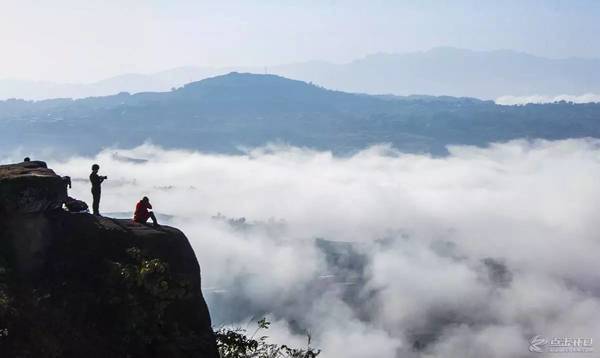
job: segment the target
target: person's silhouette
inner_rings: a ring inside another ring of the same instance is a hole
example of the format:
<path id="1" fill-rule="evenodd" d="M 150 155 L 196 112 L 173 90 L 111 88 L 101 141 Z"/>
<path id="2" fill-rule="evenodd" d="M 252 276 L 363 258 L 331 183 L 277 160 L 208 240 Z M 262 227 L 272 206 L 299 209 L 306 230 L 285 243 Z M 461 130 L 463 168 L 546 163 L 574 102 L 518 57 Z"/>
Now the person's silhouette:
<path id="1" fill-rule="evenodd" d="M 148 219 L 152 219 L 154 226 L 158 226 L 157 220 L 154 213 L 148 210 L 153 208 L 149 201 L 148 197 L 143 197 L 137 204 L 135 210 L 134 217 L 133 221 L 140 223 L 147 223 Z"/>
<path id="2" fill-rule="evenodd" d="M 106 176 L 102 176 L 98 175 L 99 165 L 94 163 L 92 166 L 92 172 L 89 177 L 92 186 L 91 191 L 93 198 L 93 204 L 92 206 L 94 215 L 99 215 L 99 207 L 101 192 L 101 183 L 108 178 Z"/>
<path id="3" fill-rule="evenodd" d="M 29 157 L 25 157 L 23 161 L 24 162 L 30 162 L 30 158 Z"/>
<path id="4" fill-rule="evenodd" d="M 72 188 L 72 184 L 71 177 L 69 176 L 64 176 L 63 175 L 62 180 L 66 188 L 70 189 Z"/>

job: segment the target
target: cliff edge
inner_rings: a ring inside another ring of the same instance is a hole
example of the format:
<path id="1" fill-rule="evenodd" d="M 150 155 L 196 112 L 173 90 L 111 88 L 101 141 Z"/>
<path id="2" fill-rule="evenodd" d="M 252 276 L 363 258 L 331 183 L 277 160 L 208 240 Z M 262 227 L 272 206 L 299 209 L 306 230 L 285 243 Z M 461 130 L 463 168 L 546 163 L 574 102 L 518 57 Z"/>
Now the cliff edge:
<path id="1" fill-rule="evenodd" d="M 217 357 L 216 344 L 209 313 L 201 291 L 199 266 L 190 243 L 181 231 L 167 226 L 155 228 L 126 220 L 98 217 L 85 213 L 70 213 L 61 208 L 67 193 L 63 180 L 41 161 L 0 166 L 0 352 L 3 357 Z"/>

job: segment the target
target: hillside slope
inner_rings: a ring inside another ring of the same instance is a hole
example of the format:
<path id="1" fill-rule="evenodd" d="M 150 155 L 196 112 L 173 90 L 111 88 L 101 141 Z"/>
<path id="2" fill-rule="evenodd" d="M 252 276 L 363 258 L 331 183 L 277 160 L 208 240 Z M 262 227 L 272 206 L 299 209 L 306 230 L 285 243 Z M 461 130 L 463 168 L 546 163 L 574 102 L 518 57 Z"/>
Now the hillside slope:
<path id="1" fill-rule="evenodd" d="M 270 75 L 232 73 L 188 84 L 170 92 L 141 93 L 132 95 L 126 93 L 105 97 L 93 97 L 79 100 L 61 99 L 33 102 L 14 100 L 0 102 L 0 151 L 20 148 L 28 154 L 49 148 L 69 153 L 92 154 L 108 146 L 132 147 L 149 140 L 162 146 L 231 153 L 242 147 L 260 146 L 270 142 L 279 142 L 342 153 L 354 152 L 372 144 L 389 143 L 402 151 L 446 154 L 446 146 L 456 144 L 480 145 L 519 138 L 534 138 L 555 139 L 585 137 L 600 137 L 600 104 L 581 104 L 561 103 L 520 106 L 502 106 L 470 98 L 415 96 L 404 97 L 363 95 L 329 90 L 307 83 Z"/>

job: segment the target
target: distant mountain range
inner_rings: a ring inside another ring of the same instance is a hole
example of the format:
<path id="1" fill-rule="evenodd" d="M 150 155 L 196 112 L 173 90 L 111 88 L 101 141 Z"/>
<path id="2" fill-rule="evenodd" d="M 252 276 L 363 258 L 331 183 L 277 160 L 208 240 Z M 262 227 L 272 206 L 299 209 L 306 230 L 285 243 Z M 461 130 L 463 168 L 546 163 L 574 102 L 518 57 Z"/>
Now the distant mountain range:
<path id="1" fill-rule="evenodd" d="M 174 87 L 180 87 L 187 83 L 235 71 L 262 74 L 266 72 L 317 84 L 328 88 L 356 93 L 407 95 L 415 94 L 463 96 L 485 99 L 494 99 L 504 96 L 523 96 L 542 95 L 546 96 L 579 95 L 590 93 L 600 94 L 600 59 L 583 59 L 579 58 L 551 59 L 508 50 L 490 51 L 476 51 L 443 47 L 423 52 L 396 54 L 376 54 L 345 64 L 335 64 L 316 61 L 265 67 L 231 67 L 227 68 L 183 67 L 152 74 L 128 74 L 89 84 L 64 84 L 11 80 L 0 80 L 0 99 L 13 98 L 35 99 L 56 98 L 80 98 L 92 96 L 103 96 L 126 92 L 167 91 Z"/>
<path id="2" fill-rule="evenodd" d="M 33 156 L 50 149 L 64 153 L 92 154 L 103 148 L 111 146 L 132 147 L 148 141 L 167 147 L 186 148 L 213 152 L 232 153 L 243 147 L 254 147 L 275 142 L 332 151 L 336 153 L 351 153 L 374 144 L 388 143 L 406 152 L 421 152 L 444 155 L 449 144 L 485 145 L 492 142 L 521 138 L 535 138 L 556 139 L 582 137 L 600 137 L 600 104 L 575 104 L 564 102 L 552 104 L 517 106 L 500 106 L 493 102 L 467 98 L 420 96 L 375 96 L 334 91 L 304 82 L 271 75 L 233 73 L 191 83 L 168 92 L 148 92 L 131 95 L 126 93 L 111 96 L 80 99 L 59 99 L 40 101 L 9 100 L 0 102 L 0 152 L 18 149 Z"/>

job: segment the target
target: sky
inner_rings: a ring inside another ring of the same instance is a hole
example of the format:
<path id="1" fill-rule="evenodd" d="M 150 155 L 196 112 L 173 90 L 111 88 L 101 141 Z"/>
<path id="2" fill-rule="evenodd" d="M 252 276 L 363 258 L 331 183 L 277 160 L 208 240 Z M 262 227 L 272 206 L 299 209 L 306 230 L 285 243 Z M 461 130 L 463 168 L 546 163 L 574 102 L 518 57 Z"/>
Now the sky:
<path id="1" fill-rule="evenodd" d="M 135 202 L 148 195 L 160 222 L 181 229 L 191 242 L 201 267 L 203 292 L 216 327 L 226 324 L 243 327 L 267 312 L 274 325 L 267 334 L 276 342 L 302 348 L 307 342 L 302 330 L 312 332 L 312 346 L 323 349 L 322 358 L 400 357 L 405 358 L 496 358 L 533 357 L 528 349 L 531 336 L 592 338 L 596 343 L 600 332 L 599 228 L 598 213 L 600 199 L 600 141 L 596 139 L 572 139 L 559 141 L 519 140 L 482 147 L 454 146 L 446 158 L 400 153 L 387 146 L 372 146 L 350 157 L 337 157 L 328 152 L 274 145 L 254 149 L 238 156 L 165 149 L 148 144 L 132 149 L 109 148 L 92 157 L 74 157 L 64 160 L 46 158 L 48 165 L 60 175 L 70 175 L 74 184 L 68 195 L 91 202 L 88 174 L 91 163 L 101 163 L 100 173 L 109 177 L 103 184 L 100 212 L 108 216 L 131 217 Z M 365 259 L 365 264 L 330 267 L 314 238 L 353 243 L 354 250 Z M 425 334 L 431 341 L 421 353 L 412 349 L 416 335 Z M 3 154 L 0 163 L 20 161 L 22 153 Z M 574 352 L 559 357 L 592 356 Z"/>
<path id="2" fill-rule="evenodd" d="M 363 1 L 311 0 L 214 1 L 190 0 L 53 0 L 0 0 L 2 19 L 0 23 L 0 78 L 59 81 L 64 82 L 90 82 L 125 73 L 149 73 L 181 66 L 260 66 L 316 60 L 343 63 L 374 53 L 420 51 L 439 46 L 449 46 L 480 50 L 511 49 L 554 58 L 573 57 L 600 57 L 600 42 L 596 40 L 600 30 L 600 2 L 592 0 L 523 0 L 493 1 L 459 0 L 420 1 L 380 0 Z"/>

